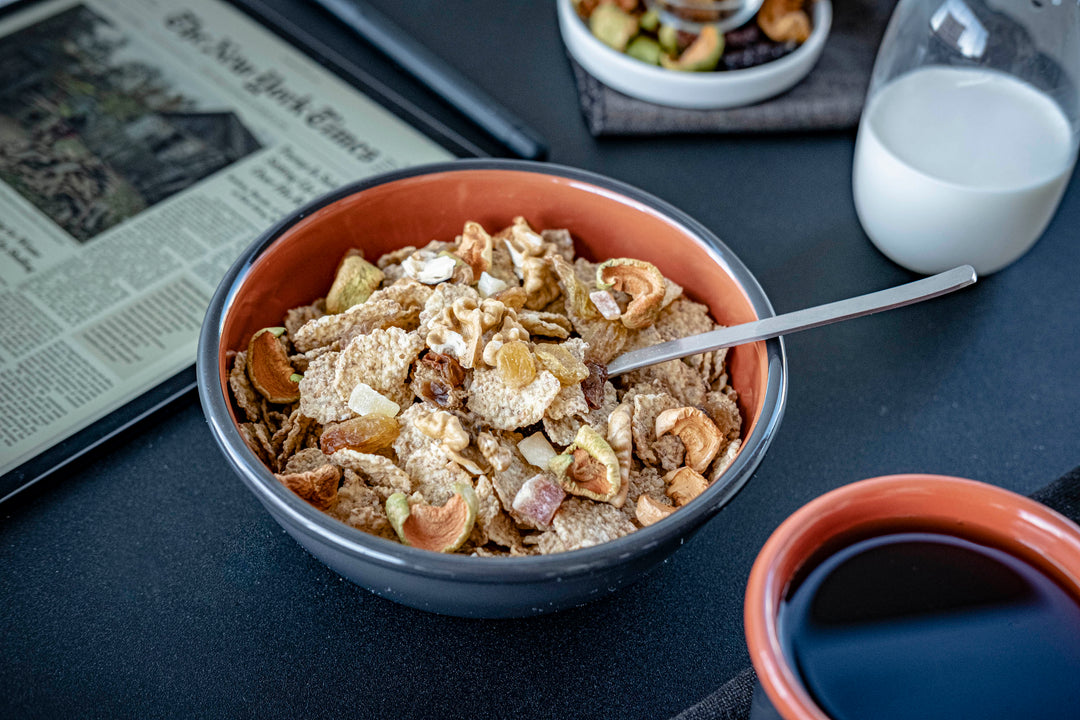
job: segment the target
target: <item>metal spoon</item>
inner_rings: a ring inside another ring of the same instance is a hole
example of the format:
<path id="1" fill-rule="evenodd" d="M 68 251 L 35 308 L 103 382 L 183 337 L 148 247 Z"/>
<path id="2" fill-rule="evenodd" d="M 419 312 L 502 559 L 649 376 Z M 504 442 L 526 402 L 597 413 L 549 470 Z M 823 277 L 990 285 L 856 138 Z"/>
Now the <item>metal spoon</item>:
<path id="1" fill-rule="evenodd" d="M 927 278 L 877 292 L 764 319 L 670 341 L 628 352 L 614 359 L 606 368 L 609 377 L 647 366 L 704 352 L 770 338 L 904 306 L 941 296 L 974 283 L 977 278 L 975 271 L 969 264 Z"/>

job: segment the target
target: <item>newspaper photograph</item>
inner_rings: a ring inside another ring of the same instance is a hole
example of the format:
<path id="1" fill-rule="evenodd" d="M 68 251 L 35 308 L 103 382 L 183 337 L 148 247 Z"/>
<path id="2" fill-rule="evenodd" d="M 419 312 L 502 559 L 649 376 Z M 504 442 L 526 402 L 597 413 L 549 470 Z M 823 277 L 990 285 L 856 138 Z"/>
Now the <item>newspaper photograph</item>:
<path id="1" fill-rule="evenodd" d="M 400 167 L 451 159 L 451 153 L 239 10 L 219 0 L 59 0 L 34 4 L 0 19 L 0 309 L 0 372 L 10 379 L 0 392 L 0 477 L 193 363 L 198 333 L 210 296 L 227 268 L 253 239 L 287 212 L 347 182 Z"/>

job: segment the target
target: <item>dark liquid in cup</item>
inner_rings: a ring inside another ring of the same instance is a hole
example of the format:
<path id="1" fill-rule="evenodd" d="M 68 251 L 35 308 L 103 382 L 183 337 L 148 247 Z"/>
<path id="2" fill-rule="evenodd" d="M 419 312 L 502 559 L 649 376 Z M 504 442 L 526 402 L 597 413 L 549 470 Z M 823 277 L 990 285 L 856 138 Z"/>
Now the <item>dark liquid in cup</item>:
<path id="1" fill-rule="evenodd" d="M 1003 552 L 949 536 L 929 533 L 900 533 L 860 541 L 829 557 L 800 580 L 780 607 L 779 629 L 784 651 L 816 703 L 834 720 L 1027 719 L 1080 720 L 1080 602 L 1044 573 Z"/>

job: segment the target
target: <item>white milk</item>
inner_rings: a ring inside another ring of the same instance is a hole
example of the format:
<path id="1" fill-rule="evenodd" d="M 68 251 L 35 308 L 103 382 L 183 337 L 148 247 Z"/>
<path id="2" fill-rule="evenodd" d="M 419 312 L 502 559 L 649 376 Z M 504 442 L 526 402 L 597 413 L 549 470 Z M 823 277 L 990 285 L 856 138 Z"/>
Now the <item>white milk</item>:
<path id="1" fill-rule="evenodd" d="M 1073 166 L 1075 152 L 1069 121 L 1054 101 L 1030 85 L 1005 74 L 977 69 L 929 66 L 899 77 L 876 93 L 864 111 L 857 138 L 853 175 L 854 199 L 860 222 L 875 245 L 892 260 L 919 273 L 933 273 L 968 263 L 981 274 L 994 272 L 1016 259 L 1031 247 L 1046 227 L 1062 195 Z"/>

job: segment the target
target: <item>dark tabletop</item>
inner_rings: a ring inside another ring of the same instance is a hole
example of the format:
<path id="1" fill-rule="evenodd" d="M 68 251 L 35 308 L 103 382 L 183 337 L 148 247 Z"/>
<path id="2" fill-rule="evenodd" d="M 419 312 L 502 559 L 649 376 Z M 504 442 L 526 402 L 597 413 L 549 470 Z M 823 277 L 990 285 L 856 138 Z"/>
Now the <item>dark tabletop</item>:
<path id="1" fill-rule="evenodd" d="M 784 421 L 762 465 L 741 493 L 691 541 L 642 581 L 594 604 L 553 615 L 516 621 L 472 621 L 435 616 L 393 604 L 340 579 L 287 536 L 232 473 L 215 445 L 193 392 L 101 451 L 0 509 L 0 716 L 221 717 L 666 717 L 701 699 L 749 662 L 742 635 L 742 595 L 754 555 L 772 530 L 794 509 L 827 490 L 865 477 L 911 471 L 960 475 L 1028 493 L 1080 463 L 1076 425 L 1080 246 L 1072 229 L 1080 226 L 1080 189 L 1075 178 L 1045 237 L 1018 263 L 962 292 L 930 303 L 789 337 L 790 388 Z M 551 161 L 602 173 L 638 186 L 680 207 L 710 228 L 744 260 L 781 313 L 915 279 L 879 254 L 867 240 L 854 213 L 850 176 L 855 132 L 756 137 L 682 137 L 595 140 L 586 133 L 551 2 L 381 1 L 376 5 L 538 129 L 551 143 Z M 303 0 L 273 0 L 277 8 L 442 119 L 463 129 L 468 125 Z"/>

